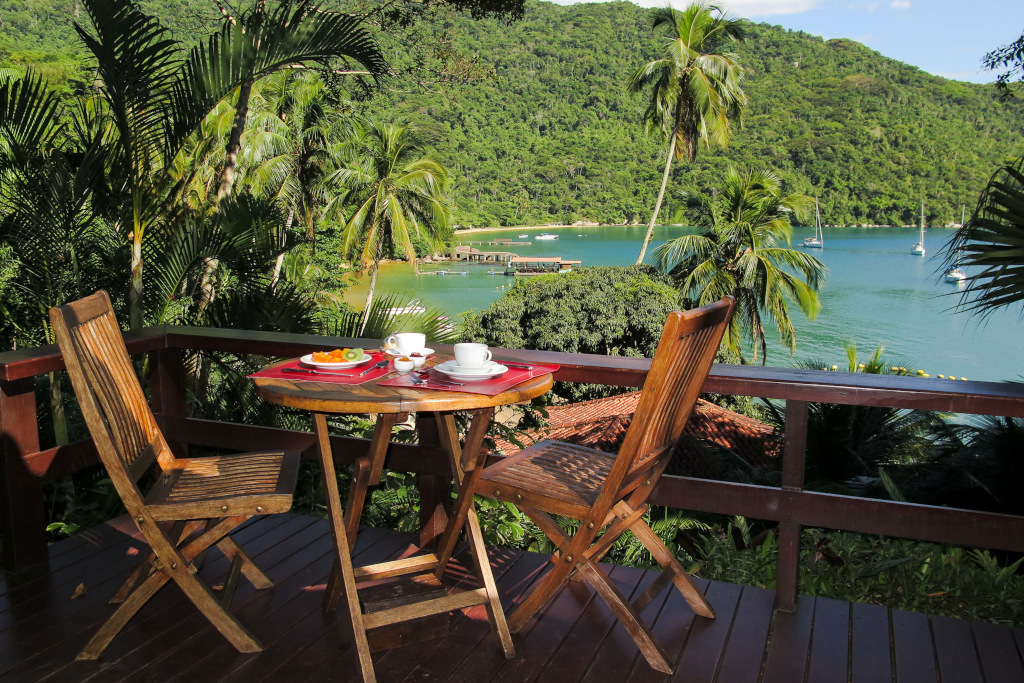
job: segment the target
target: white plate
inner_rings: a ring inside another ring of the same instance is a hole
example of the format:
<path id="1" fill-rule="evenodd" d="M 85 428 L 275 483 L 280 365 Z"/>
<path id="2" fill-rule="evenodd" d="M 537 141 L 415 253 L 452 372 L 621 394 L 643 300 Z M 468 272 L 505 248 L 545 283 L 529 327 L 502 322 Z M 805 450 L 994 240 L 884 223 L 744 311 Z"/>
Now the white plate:
<path id="1" fill-rule="evenodd" d="M 385 349 L 385 353 L 390 356 L 402 356 L 408 354 L 402 354 L 396 349 L 388 348 L 390 349 Z M 430 348 L 423 348 L 420 352 L 424 357 L 431 356 L 434 352 L 434 350 Z"/>
<path id="2" fill-rule="evenodd" d="M 492 361 L 486 365 L 478 368 L 466 368 L 458 366 L 454 361 L 449 361 L 436 365 L 434 369 L 447 376 L 464 381 L 475 381 L 488 379 L 502 375 L 507 372 L 509 368 Z"/>
<path id="3" fill-rule="evenodd" d="M 373 359 L 372 355 L 364 353 L 363 357 L 359 360 L 355 361 L 335 362 L 316 362 L 312 360 L 313 354 L 308 354 L 300 358 L 300 362 L 305 365 L 323 369 L 343 369 L 355 367 L 369 362 Z"/>

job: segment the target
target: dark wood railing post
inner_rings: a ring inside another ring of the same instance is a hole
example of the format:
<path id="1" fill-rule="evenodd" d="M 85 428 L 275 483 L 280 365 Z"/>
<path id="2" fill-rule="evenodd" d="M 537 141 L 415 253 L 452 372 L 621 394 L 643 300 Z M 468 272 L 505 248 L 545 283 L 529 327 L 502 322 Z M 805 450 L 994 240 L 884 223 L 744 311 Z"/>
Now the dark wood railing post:
<path id="1" fill-rule="evenodd" d="M 802 491 L 804 484 L 806 457 L 807 423 L 808 406 L 806 401 L 786 400 L 785 417 L 784 449 L 782 467 L 782 489 L 784 493 Z M 794 611 L 799 581 L 800 546 L 802 527 L 798 522 L 791 521 L 784 516 L 780 523 L 775 608 L 784 611 Z M 782 498 L 784 506 L 787 495 Z"/>
<path id="2" fill-rule="evenodd" d="M 420 473 L 417 478 L 420 504 L 419 514 L 420 530 L 420 544 L 424 547 L 432 546 L 443 531 L 447 522 L 447 506 L 451 505 L 452 488 L 450 479 L 428 474 Z M 436 424 L 431 415 L 424 413 L 417 418 L 417 428 L 420 446 L 441 446 Z"/>
<path id="3" fill-rule="evenodd" d="M 21 573 L 30 568 L 45 563 L 48 558 L 45 514 L 41 481 L 29 471 L 24 456 L 40 450 L 33 377 L 9 381 L 0 381 L 0 533 L 4 569 L 16 573 Z"/>
<path id="4" fill-rule="evenodd" d="M 149 352 L 150 372 L 151 407 L 158 416 L 185 418 L 185 378 L 182 349 L 165 348 Z M 188 442 L 173 439 L 173 434 L 166 434 L 168 443 L 176 457 L 188 457 Z"/>

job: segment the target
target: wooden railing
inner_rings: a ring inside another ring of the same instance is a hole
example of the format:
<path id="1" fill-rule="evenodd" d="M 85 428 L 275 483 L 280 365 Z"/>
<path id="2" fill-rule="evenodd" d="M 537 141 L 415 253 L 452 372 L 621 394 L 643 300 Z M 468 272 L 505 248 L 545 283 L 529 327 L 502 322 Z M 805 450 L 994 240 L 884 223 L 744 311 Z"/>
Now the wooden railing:
<path id="1" fill-rule="evenodd" d="M 715 365 L 704 389 L 709 392 L 785 400 L 786 424 L 781 488 L 670 476 L 663 477 L 651 502 L 676 508 L 769 520 L 779 522 L 777 607 L 791 610 L 797 596 L 800 529 L 811 526 L 1024 553 L 1024 517 L 834 495 L 804 490 L 805 452 L 808 401 L 1001 416 L 1024 417 L 1024 389 L 1018 385 L 743 366 Z M 20 574 L 44 564 L 47 556 L 42 481 L 78 470 L 99 461 L 90 440 L 41 451 L 36 414 L 35 377 L 64 368 L 56 346 L 0 354 L 0 527 L 4 568 Z M 185 408 L 182 359 L 184 350 L 288 357 L 327 347 L 377 344 L 354 339 L 164 326 L 125 335 L 132 354 L 149 354 L 151 403 L 165 431 L 183 449 L 190 445 L 233 449 L 294 448 L 310 452 L 314 442 L 311 433 L 187 418 Z M 560 364 L 556 380 L 640 387 L 651 363 L 644 359 L 503 349 L 495 354 L 503 359 Z M 392 444 L 388 465 L 394 469 L 419 473 L 423 501 L 443 501 L 448 464 L 440 448 Z M 336 436 L 333 450 L 342 464 L 366 454 L 368 441 Z M 431 515 L 430 505 L 424 504 L 422 514 Z"/>

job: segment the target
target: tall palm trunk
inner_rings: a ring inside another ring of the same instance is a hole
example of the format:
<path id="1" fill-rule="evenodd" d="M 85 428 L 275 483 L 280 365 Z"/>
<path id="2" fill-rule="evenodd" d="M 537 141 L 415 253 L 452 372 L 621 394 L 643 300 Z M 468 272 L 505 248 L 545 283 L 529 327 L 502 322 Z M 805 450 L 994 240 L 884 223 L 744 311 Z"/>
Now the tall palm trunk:
<path id="1" fill-rule="evenodd" d="M 279 248 L 280 246 L 280 251 L 276 259 L 272 279 L 272 288 L 275 290 L 283 267 L 283 262 L 285 254 L 286 238 L 288 231 L 290 230 L 294 220 L 295 212 L 293 206 L 289 211 L 284 227 L 281 232 Z"/>
<path id="2" fill-rule="evenodd" d="M 240 147 L 240 139 L 245 127 L 253 83 L 253 79 L 247 79 L 239 87 L 239 91 L 235 114 L 229 139 L 225 149 L 225 160 L 217 192 L 216 201 L 218 205 L 226 197 L 232 193 L 236 177 L 237 157 Z"/>
<path id="3" fill-rule="evenodd" d="M 378 271 L 379 264 L 378 260 L 374 260 L 371 270 L 371 277 L 367 297 L 365 302 L 362 322 L 360 328 L 359 335 L 361 337 L 367 325 L 374 293 Z"/>
<path id="4" fill-rule="evenodd" d="M 141 233 L 138 226 L 134 232 L 132 244 L 129 301 L 129 322 L 131 331 L 143 328 L 143 266 L 141 244 Z"/>
<path id="5" fill-rule="evenodd" d="M 636 264 L 643 264 L 647 249 L 651 241 L 654 227 L 662 205 L 671 168 L 672 159 L 675 153 L 676 143 L 676 129 L 673 128 L 670 145 L 664 169 L 661 185 L 654 210 L 648 226 Z"/>

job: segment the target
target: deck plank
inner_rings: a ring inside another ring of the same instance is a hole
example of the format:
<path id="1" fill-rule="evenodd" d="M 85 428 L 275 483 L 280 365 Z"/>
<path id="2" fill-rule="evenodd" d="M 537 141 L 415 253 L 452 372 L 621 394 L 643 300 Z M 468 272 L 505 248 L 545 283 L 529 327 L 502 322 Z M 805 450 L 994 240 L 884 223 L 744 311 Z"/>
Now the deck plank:
<path id="1" fill-rule="evenodd" d="M 775 612 L 771 632 L 771 646 L 765 659 L 765 670 L 762 679 L 764 683 L 791 683 L 804 680 L 814 615 L 815 597 L 803 596 L 797 600 L 794 612 Z"/>
<path id="2" fill-rule="evenodd" d="M 690 636 L 693 625 L 698 618 L 679 591 L 670 585 L 667 590 L 666 600 L 656 620 L 652 626 L 652 632 L 665 651 L 670 662 L 674 664 L 679 661 L 681 653 Z M 652 670 L 644 658 L 638 656 L 626 683 L 640 683 L 666 681 L 671 680 L 672 676 Z M 710 586 L 710 582 L 694 578 L 694 585 L 705 595 Z M 699 620 L 706 621 L 702 616 Z"/>
<path id="3" fill-rule="evenodd" d="M 938 679 L 937 666 L 929 619 L 927 615 L 893 609 L 891 616 L 896 678 L 900 683 L 936 683 Z"/>
<path id="4" fill-rule="evenodd" d="M 971 629 L 969 623 L 949 618 L 936 616 L 931 618 L 933 637 L 938 663 L 939 674 L 942 681 L 956 681 L 956 683 L 982 683 L 983 677 Z"/>
<path id="5" fill-rule="evenodd" d="M 1012 631 L 994 624 L 982 622 L 973 622 L 972 626 L 986 683 L 1019 683 L 1024 680 L 1024 667 Z"/>
<path id="6" fill-rule="evenodd" d="M 576 625 L 561 643 L 558 649 L 549 660 L 546 667 L 538 678 L 536 683 L 564 683 L 580 680 L 603 643 L 618 622 L 605 600 L 598 598 L 592 600 L 587 606 Z M 613 567 L 609 573 L 610 579 L 622 588 L 623 584 L 619 584 L 616 574 L 621 573 L 622 567 Z"/>
<path id="7" fill-rule="evenodd" d="M 589 683 L 598 683 L 608 680 L 623 680 L 632 669 L 635 662 L 641 659 L 637 646 L 620 622 L 616 620 L 599 645 L 596 655 L 588 664 L 587 668 L 580 680 Z M 614 573 L 613 580 L 623 594 L 634 600 L 636 596 L 643 592 L 656 577 L 653 572 L 645 572 L 632 568 L 622 567 Z M 650 613 L 645 609 L 644 614 Z"/>
<path id="8" fill-rule="evenodd" d="M 854 602 L 852 612 L 851 655 L 850 659 L 851 683 L 872 683 L 893 678 L 893 671 L 890 648 L 889 609 L 883 606 Z"/>
<path id="9" fill-rule="evenodd" d="M 743 588 L 741 585 L 715 582 L 709 587 L 706 596 L 716 612 L 716 619 L 699 619 L 695 620 L 681 657 L 676 667 L 676 673 L 672 680 L 676 683 L 709 683 L 714 681 L 726 644 Z"/>
<path id="10" fill-rule="evenodd" d="M 829 598 L 818 597 L 815 602 L 814 621 L 812 632 L 810 657 L 808 671 L 808 681 L 846 681 L 848 674 L 848 661 L 850 630 L 850 604 Z"/>
<path id="11" fill-rule="evenodd" d="M 118 679 L 106 670 L 117 668 L 115 663 L 134 648 L 142 648 L 146 662 L 153 659 L 151 632 L 146 630 L 148 625 L 159 633 L 167 629 L 169 624 L 177 624 L 194 616 L 201 625 L 205 620 L 176 587 L 166 585 L 115 638 L 99 660 L 94 662 L 75 661 L 74 656 L 116 608 L 106 602 L 128 575 L 126 570 L 106 583 L 103 590 L 96 590 L 90 603 L 77 606 L 83 619 L 56 619 L 46 634 L 48 647 L 37 650 L 34 656 L 21 663 L 12 673 L 27 680 L 42 680 L 46 677 L 56 680 L 83 681 L 95 677 L 105 681 Z M 295 516 L 290 525 L 278 527 L 265 535 L 255 526 L 239 531 L 237 539 L 240 545 L 253 553 L 254 561 L 273 564 L 264 554 L 275 549 L 295 531 L 314 526 L 305 519 Z M 229 565 L 219 552 L 213 551 L 201 571 L 203 578 L 222 576 Z M 51 652 L 62 650 L 67 654 L 51 657 Z M 129 568 L 134 567 L 141 558 L 134 557 Z M 72 602 L 82 601 L 88 594 Z"/>
<path id="12" fill-rule="evenodd" d="M 756 683 L 759 679 L 766 653 L 774 606 L 774 592 L 758 587 L 744 586 L 740 601 L 716 681 L 720 683 Z"/>
<path id="13" fill-rule="evenodd" d="M 282 598 L 263 604 L 253 603 L 247 611 L 256 632 L 264 644 L 265 652 L 258 658 L 248 658 L 235 652 L 226 642 L 208 656 L 206 663 L 198 662 L 192 668 L 196 674 L 193 680 L 200 680 L 207 674 L 220 681 L 254 681 L 275 676 L 296 676 L 293 667 L 297 656 L 308 651 L 322 636 L 327 635 L 333 639 L 332 645 L 322 649 L 345 659 L 345 668 L 357 668 L 343 603 L 332 614 L 325 614 L 321 606 L 327 579 L 334 560 L 333 545 L 328 537 L 320 541 L 323 552 L 311 566 L 295 574 L 289 585 L 278 591 Z M 354 559 L 356 564 L 372 561 L 396 559 L 409 553 L 408 539 L 398 535 L 385 535 L 376 530 L 366 529 L 367 534 L 380 538 L 368 538 L 372 543 L 357 544 Z"/>
<path id="14" fill-rule="evenodd" d="M 159 592 L 114 640 L 98 662 L 75 662 L 74 655 L 114 609 L 105 602 L 147 548 L 132 537 L 133 529 L 123 520 L 53 545 L 51 571 L 18 585 L 6 583 L 7 627 L 0 639 L 0 682 L 127 681 L 229 683 L 273 683 L 296 680 L 358 681 L 350 637 L 342 614 L 323 615 L 320 602 L 332 558 L 327 521 L 290 514 L 255 520 L 235 533 L 237 540 L 278 585 L 262 592 L 241 581 L 232 610 L 264 643 L 263 653 L 239 655 L 174 586 Z M 1001 683 L 1024 680 L 1024 631 L 986 623 L 968 622 L 822 598 L 800 597 L 793 613 L 773 613 L 773 591 L 698 580 L 719 614 L 716 620 L 697 619 L 676 591 L 667 590 L 647 607 L 644 615 L 678 669 L 671 680 L 723 683 L 795 683 L 806 681 L 929 683 Z M 633 642 L 588 585 L 580 582 L 561 591 L 515 638 L 516 658 L 507 661 L 491 634 L 482 606 L 454 612 L 448 637 L 374 654 L 379 681 L 524 682 L 654 683 L 667 678 L 651 670 Z M 504 549 L 488 550 L 503 606 L 514 603 L 548 564 L 548 556 Z M 369 528 L 359 534 L 358 563 L 377 562 L 407 551 L 413 536 Z M 643 589 L 659 572 L 604 566 L 626 596 Z M 199 573 L 212 583 L 221 580 L 228 563 L 214 550 Z M 465 555 L 459 554 L 444 577 L 448 587 L 472 578 Z M 86 594 L 72 601 L 69 594 L 80 581 L 88 587 Z"/>
<path id="15" fill-rule="evenodd" d="M 444 680 L 459 668 L 461 662 L 468 652 L 478 647 L 500 648 L 491 632 L 484 605 L 480 605 L 453 613 L 448 639 L 427 641 L 376 654 L 374 658 L 378 681 L 417 680 Z M 523 582 L 529 582 L 547 564 L 541 555 L 525 555 L 505 549 L 488 549 L 492 570 L 502 604 L 506 604 L 522 590 Z M 445 583 L 450 583 L 446 572 Z"/>

